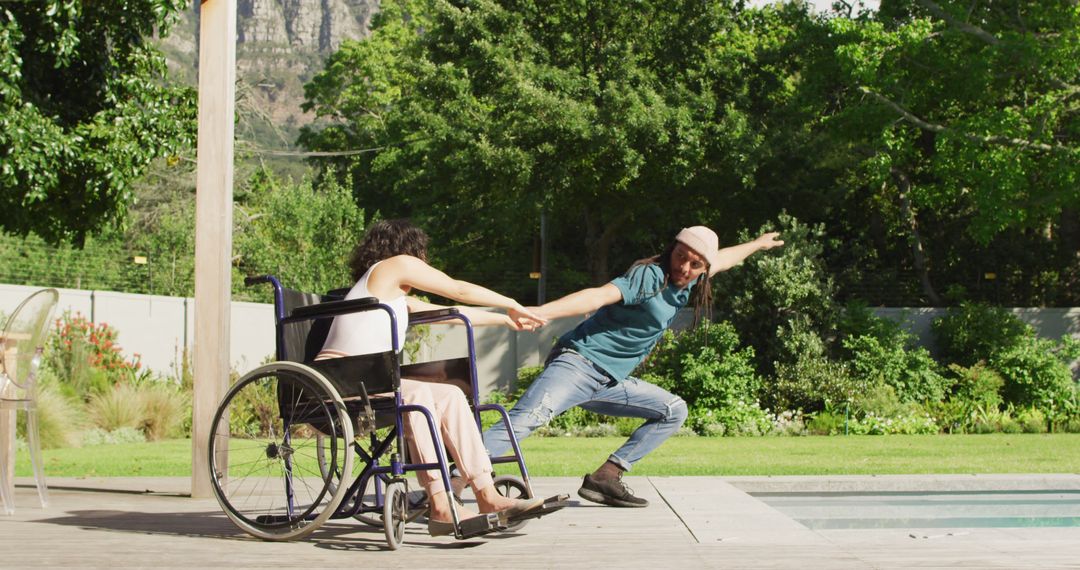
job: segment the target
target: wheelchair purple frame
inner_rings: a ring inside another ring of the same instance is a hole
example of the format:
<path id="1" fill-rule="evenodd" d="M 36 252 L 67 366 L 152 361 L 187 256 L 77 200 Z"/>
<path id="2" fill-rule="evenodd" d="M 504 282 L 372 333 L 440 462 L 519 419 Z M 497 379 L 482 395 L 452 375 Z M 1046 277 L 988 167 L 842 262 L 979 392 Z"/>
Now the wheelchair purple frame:
<path id="1" fill-rule="evenodd" d="M 357 442 L 352 443 L 353 450 L 365 463 L 365 467 L 346 492 L 345 499 L 331 518 L 335 519 L 352 517 L 369 512 L 381 512 L 384 500 L 383 483 L 387 476 L 400 477 L 409 471 L 439 469 L 445 488 L 451 489 L 450 470 L 441 437 L 430 411 L 423 406 L 403 404 L 399 386 L 395 391 L 395 429 L 381 442 L 375 433 L 370 434 L 372 453 L 370 454 Z M 376 309 L 385 311 L 390 319 L 392 346 L 398 346 L 397 320 L 391 307 L 373 298 L 344 302 L 323 312 L 307 311 L 298 316 L 285 315 L 284 290 L 279 280 L 271 275 L 244 278 L 247 286 L 269 282 L 274 289 L 276 355 L 278 360 L 298 361 L 286 355 L 285 326 L 293 323 Z M 442 310 L 410 314 L 409 326 L 456 320 L 462 321 L 466 328 L 470 381 L 472 389 L 470 400 L 477 429 L 481 428 L 481 411 L 498 411 L 505 425 L 510 426 L 507 410 L 498 404 L 480 404 L 473 327 L 469 318 L 454 309 L 449 308 Z M 434 442 L 438 463 L 403 463 L 400 454 L 404 447 L 403 413 L 418 412 L 424 416 Z M 530 497 L 534 494 L 518 441 L 509 429 L 514 454 L 490 459 L 493 465 L 516 462 L 520 470 L 525 487 Z M 374 480 L 374 506 L 364 506 L 363 499 L 369 480 Z M 395 440 L 399 451 L 391 456 L 390 465 L 384 467 L 378 463 Z M 288 510 L 292 515 L 293 499 L 291 480 L 286 480 L 286 488 L 289 504 Z M 455 526 L 460 523 L 456 508 L 451 508 Z"/>

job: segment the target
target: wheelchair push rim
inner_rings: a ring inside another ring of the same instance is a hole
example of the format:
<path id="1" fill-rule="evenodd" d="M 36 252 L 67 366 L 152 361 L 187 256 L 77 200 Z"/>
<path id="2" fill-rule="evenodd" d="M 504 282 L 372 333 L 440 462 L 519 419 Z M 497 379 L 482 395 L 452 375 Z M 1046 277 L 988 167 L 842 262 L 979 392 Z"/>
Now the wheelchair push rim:
<path id="1" fill-rule="evenodd" d="M 335 514 L 348 489 L 346 485 L 336 484 L 330 473 L 352 473 L 353 455 L 350 445 L 353 438 L 352 426 L 345 407 L 333 386 L 318 372 L 301 364 L 283 361 L 265 365 L 246 374 L 229 390 L 215 415 L 210 434 L 209 459 L 211 482 L 216 498 L 226 514 L 238 527 L 254 536 L 269 540 L 287 540 L 306 536 Z M 316 446 L 322 446 L 320 458 Z"/>

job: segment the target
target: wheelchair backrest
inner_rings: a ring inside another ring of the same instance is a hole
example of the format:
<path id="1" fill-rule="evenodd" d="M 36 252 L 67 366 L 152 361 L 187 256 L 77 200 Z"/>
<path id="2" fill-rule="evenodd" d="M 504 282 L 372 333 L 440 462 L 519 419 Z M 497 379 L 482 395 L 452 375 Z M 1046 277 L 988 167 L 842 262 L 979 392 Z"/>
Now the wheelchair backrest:
<path id="1" fill-rule="evenodd" d="M 391 351 L 379 353 L 314 361 L 316 355 L 321 351 L 329 332 L 334 317 L 326 317 L 293 322 L 283 325 L 283 345 L 279 360 L 290 360 L 304 363 L 322 373 L 335 387 L 342 399 L 347 399 L 360 396 L 365 389 L 368 394 L 391 392 L 401 385 L 398 355 Z M 290 317 L 297 309 L 320 303 L 343 300 L 349 289 L 332 290 L 325 295 L 302 292 L 282 287 L 283 313 Z"/>
<path id="2" fill-rule="evenodd" d="M 280 348 L 281 352 L 277 356 L 278 360 L 287 360 L 301 362 L 311 362 L 321 349 L 328 335 L 332 321 L 332 317 L 311 320 L 307 320 L 286 324 L 283 333 L 284 346 Z M 342 289 L 331 291 L 325 295 L 321 295 L 293 290 L 282 287 L 283 315 L 291 315 L 296 309 L 318 303 L 343 299 L 348 290 Z"/>

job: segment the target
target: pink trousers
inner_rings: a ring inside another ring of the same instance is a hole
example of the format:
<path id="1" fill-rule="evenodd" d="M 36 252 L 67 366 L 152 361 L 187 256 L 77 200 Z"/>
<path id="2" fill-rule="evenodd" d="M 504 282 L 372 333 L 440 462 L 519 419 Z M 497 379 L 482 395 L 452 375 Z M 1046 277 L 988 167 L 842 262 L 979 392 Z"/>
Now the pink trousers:
<path id="1" fill-rule="evenodd" d="M 492 466 L 474 417 L 464 393 L 457 386 L 407 379 L 401 379 L 402 403 L 424 406 L 430 411 L 448 452 L 455 461 L 459 470 L 474 491 L 493 485 Z M 437 463 L 437 457 L 431 433 L 424 416 L 418 412 L 410 412 L 404 417 L 405 431 L 404 437 L 410 449 L 412 462 L 427 463 Z M 438 470 L 417 471 L 417 478 L 430 496 L 446 490 Z"/>

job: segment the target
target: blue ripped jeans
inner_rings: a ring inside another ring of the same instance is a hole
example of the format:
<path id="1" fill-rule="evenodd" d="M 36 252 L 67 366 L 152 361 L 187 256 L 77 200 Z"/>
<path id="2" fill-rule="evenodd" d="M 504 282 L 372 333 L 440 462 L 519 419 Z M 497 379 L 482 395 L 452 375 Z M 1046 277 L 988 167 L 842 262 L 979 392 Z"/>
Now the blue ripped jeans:
<path id="1" fill-rule="evenodd" d="M 523 439 L 561 413 L 574 406 L 603 415 L 643 418 L 648 420 L 635 430 L 628 440 L 608 458 L 626 471 L 677 431 L 687 418 L 688 409 L 684 400 L 650 383 L 631 377 L 621 382 L 615 382 L 588 359 L 571 350 L 557 348 L 547 362 L 546 367 L 509 412 L 511 424 L 518 441 Z M 502 456 L 512 449 L 504 423 L 499 422 L 483 434 L 484 445 L 492 457 Z"/>

